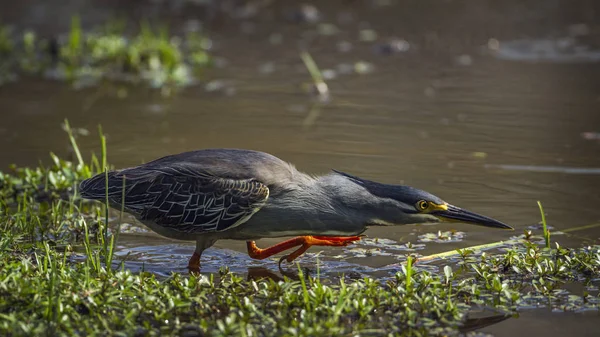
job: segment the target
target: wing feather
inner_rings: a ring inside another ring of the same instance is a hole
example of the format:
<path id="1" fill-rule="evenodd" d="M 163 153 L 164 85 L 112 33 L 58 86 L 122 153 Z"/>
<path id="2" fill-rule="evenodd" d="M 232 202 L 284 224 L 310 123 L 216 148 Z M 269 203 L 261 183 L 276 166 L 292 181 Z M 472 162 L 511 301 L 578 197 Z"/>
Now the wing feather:
<path id="1" fill-rule="evenodd" d="M 245 222 L 264 205 L 269 195 L 269 189 L 265 184 L 253 179 L 240 179 L 222 178 L 181 167 L 160 168 L 162 169 L 141 169 L 137 168 L 108 173 L 108 189 L 109 203 L 116 208 L 120 208 L 122 203 L 127 211 L 144 221 L 151 221 L 161 226 L 182 232 L 195 233 L 222 231 L 236 227 Z M 104 200 L 106 195 L 105 174 L 101 174 L 81 182 L 80 191 L 84 198 L 100 200 Z M 122 201 L 123 177 L 125 177 L 125 197 Z"/>

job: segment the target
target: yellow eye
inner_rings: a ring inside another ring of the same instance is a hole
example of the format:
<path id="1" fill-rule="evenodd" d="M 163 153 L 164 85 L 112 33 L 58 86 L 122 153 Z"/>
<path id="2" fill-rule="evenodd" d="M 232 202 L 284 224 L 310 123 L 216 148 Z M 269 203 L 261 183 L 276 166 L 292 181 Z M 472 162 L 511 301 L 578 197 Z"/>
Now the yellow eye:
<path id="1" fill-rule="evenodd" d="M 417 208 L 421 211 L 422 211 L 426 210 L 429 206 L 428 202 L 424 200 L 422 200 L 417 203 Z"/>

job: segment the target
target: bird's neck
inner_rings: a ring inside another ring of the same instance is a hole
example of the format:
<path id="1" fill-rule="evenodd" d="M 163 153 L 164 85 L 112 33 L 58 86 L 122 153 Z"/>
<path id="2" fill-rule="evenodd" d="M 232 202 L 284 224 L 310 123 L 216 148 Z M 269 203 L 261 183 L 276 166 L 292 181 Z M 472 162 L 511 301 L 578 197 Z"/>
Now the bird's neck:
<path id="1" fill-rule="evenodd" d="M 327 198 L 337 213 L 342 213 L 345 218 L 355 220 L 367 226 L 374 225 L 397 225 L 417 223 L 423 220 L 403 211 L 399 203 L 391 198 L 383 198 L 374 195 L 363 186 L 358 184 L 344 176 L 339 174 L 330 174 L 319 178 L 315 183 L 318 187 Z M 395 188 L 394 186 L 380 183 L 372 181 L 368 181 L 370 188 L 374 189 L 383 190 Z"/>
<path id="2" fill-rule="evenodd" d="M 320 190 L 322 195 L 326 196 L 323 200 L 328 200 L 330 207 L 343 215 L 346 219 L 360 222 L 366 225 L 378 223 L 381 224 L 390 224 L 391 219 L 386 219 L 385 214 L 391 214 L 385 211 L 391 207 L 385 200 L 375 197 L 363 187 L 350 181 L 346 177 L 336 174 L 330 174 L 318 178 L 315 184 L 318 190 Z"/>
<path id="3" fill-rule="evenodd" d="M 350 181 L 346 177 L 336 174 L 330 174 L 313 179 L 308 177 L 300 179 L 300 183 L 271 190 L 272 194 L 265 206 L 258 212 L 243 226 L 239 226 L 239 235 L 246 238 L 257 237 L 273 237 L 303 235 L 318 235 L 349 236 L 358 235 L 364 232 L 369 225 L 385 225 L 401 223 L 399 218 L 394 215 L 396 210 L 383 199 L 374 197 L 363 187 Z M 251 232 L 245 233 L 245 229 L 251 229 Z"/>

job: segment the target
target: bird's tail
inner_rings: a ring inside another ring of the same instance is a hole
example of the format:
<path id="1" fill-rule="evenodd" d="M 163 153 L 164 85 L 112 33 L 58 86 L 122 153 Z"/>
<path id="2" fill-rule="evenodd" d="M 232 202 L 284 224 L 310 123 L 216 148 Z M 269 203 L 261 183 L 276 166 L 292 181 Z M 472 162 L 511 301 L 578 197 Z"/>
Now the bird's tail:
<path id="1" fill-rule="evenodd" d="M 82 181 L 79 185 L 79 192 L 82 198 L 97 200 L 105 200 L 108 193 L 109 199 L 114 199 L 114 197 L 120 197 L 122 194 L 123 185 L 122 176 L 118 171 L 110 171 L 107 173 L 101 173 Z M 108 184 L 106 179 L 108 176 Z"/>

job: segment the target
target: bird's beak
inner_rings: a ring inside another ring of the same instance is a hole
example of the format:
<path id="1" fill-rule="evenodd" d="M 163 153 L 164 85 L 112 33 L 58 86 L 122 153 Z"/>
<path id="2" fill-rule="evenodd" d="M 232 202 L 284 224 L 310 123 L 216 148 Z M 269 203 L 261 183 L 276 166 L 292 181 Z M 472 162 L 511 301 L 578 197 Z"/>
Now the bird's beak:
<path id="1" fill-rule="evenodd" d="M 513 230 L 513 228 L 501 222 L 491 218 L 468 211 L 452 205 L 445 205 L 444 209 L 440 209 L 431 213 L 443 221 L 447 221 L 462 222 L 482 226 L 496 228 Z"/>

